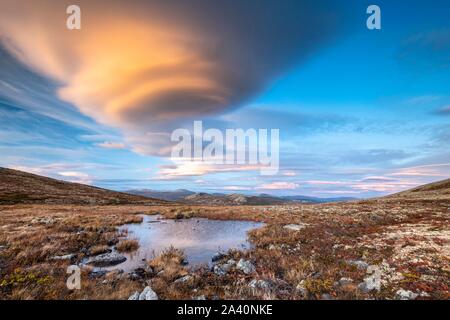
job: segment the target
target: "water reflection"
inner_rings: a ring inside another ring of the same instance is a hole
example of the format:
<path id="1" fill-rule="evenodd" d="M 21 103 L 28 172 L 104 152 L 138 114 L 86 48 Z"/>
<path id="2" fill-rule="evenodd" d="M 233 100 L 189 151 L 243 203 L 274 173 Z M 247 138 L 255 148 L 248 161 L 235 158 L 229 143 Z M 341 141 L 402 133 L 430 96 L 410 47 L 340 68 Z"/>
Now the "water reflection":
<path id="1" fill-rule="evenodd" d="M 127 255 L 127 261 L 117 266 L 126 271 L 134 269 L 142 264 L 143 259 L 149 260 L 166 248 L 170 246 L 183 250 L 186 256 L 188 263 L 192 266 L 196 266 L 210 263 L 212 255 L 219 251 L 226 251 L 232 248 L 241 249 L 246 249 L 250 247 L 247 237 L 247 231 L 263 226 L 263 223 L 252 222 L 248 221 L 226 221 L 212 220 L 201 218 L 196 218 L 180 220 L 166 220 L 157 215 L 155 216 L 144 216 L 144 221 L 140 224 L 134 224 L 124 225 L 121 229 L 128 229 L 129 238 L 138 240 L 140 245 L 139 249 L 131 255 Z"/>

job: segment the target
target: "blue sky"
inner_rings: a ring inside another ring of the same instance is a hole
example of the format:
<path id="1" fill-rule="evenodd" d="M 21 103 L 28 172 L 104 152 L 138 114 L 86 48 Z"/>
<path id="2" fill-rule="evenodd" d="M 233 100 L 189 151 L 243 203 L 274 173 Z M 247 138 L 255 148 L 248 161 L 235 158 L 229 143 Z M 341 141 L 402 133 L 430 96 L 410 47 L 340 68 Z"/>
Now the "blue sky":
<path id="1" fill-rule="evenodd" d="M 254 17 L 254 29 L 265 33 L 241 32 L 215 19 L 205 19 L 200 30 L 188 13 L 182 14 L 180 24 L 192 31 L 189 40 L 195 49 L 186 56 L 196 55 L 214 65 L 212 74 L 185 64 L 177 66 L 177 72 L 196 72 L 188 79 L 197 79 L 200 71 L 202 83 L 218 83 L 227 90 L 229 99 L 217 105 L 206 99 L 202 87 L 186 93 L 187 89 L 165 92 L 154 99 L 147 99 L 109 111 L 111 91 L 103 92 L 103 87 L 89 77 L 100 72 L 103 80 L 114 77 L 109 66 L 99 69 L 105 50 L 115 46 L 117 42 L 98 41 L 93 49 L 84 35 L 67 44 L 56 45 L 40 34 L 32 39 L 46 39 L 31 46 L 16 23 L 33 16 L 37 22 L 46 14 L 58 12 L 54 5 L 42 6 L 42 11 L 26 8 L 9 21 L 0 23 L 0 165 L 58 178 L 119 190 L 135 188 L 170 189 L 184 188 L 199 191 L 285 194 L 293 195 L 371 197 L 399 191 L 421 184 L 448 178 L 450 173 L 450 3 L 443 1 L 378 1 L 382 14 L 382 30 L 368 30 L 365 26 L 367 1 L 352 1 L 303 5 L 287 3 L 280 9 L 275 2 L 267 1 L 268 12 L 283 13 L 305 9 L 305 21 L 294 15 L 272 20 L 263 10 L 254 12 L 256 7 L 217 8 L 199 1 L 197 13 L 208 18 L 225 11 L 238 27 L 251 29 L 253 25 L 247 18 Z M 193 174 L 176 167 L 162 150 L 167 146 L 160 138 L 173 129 L 188 124 L 195 120 L 204 120 L 209 126 L 239 128 L 280 128 L 280 172 L 274 176 L 261 176 L 258 170 L 239 168 L 202 168 Z M 136 44 L 138 55 L 130 50 L 127 56 L 111 55 L 122 64 L 131 56 L 141 63 L 136 68 L 149 68 L 147 57 L 152 57 L 154 47 L 171 55 L 174 49 L 168 46 L 165 35 L 147 47 Z M 162 26 L 172 15 L 157 7 Z M 156 26 L 146 26 L 137 33 L 144 39 Z M 171 21 L 169 30 L 180 38 L 177 24 Z M 220 49 L 220 54 L 209 52 L 212 42 Z M 121 30 L 126 35 L 135 27 L 127 24 Z M 84 11 L 99 9 L 82 3 L 81 7 Z M 136 1 L 136 8 L 155 9 Z M 138 76 L 132 85 L 149 79 Z M 88 54 L 72 47 L 89 48 Z M 55 37 L 63 37 L 67 31 L 62 29 Z M 49 21 L 50 34 L 56 31 Z M 120 82 L 120 86 L 129 87 L 129 83 Z M 218 38 L 228 45 L 214 42 Z M 138 16 L 145 24 L 147 18 Z"/>

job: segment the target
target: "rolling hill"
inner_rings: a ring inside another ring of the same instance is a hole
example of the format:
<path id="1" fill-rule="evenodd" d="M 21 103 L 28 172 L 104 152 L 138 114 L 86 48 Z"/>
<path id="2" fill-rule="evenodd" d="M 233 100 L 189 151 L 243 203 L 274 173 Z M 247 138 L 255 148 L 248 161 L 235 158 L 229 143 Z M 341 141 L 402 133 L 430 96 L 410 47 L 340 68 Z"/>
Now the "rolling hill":
<path id="1" fill-rule="evenodd" d="M 424 185 L 408 190 L 402 192 L 387 196 L 386 199 L 393 199 L 416 200 L 450 200 L 450 179 L 440 181 Z"/>
<path id="2" fill-rule="evenodd" d="M 25 203 L 30 204 L 34 203 L 53 204 L 88 204 L 95 205 L 118 204 L 162 204 L 166 203 L 165 201 L 134 195 L 118 192 L 81 184 L 67 182 L 11 169 L 4 168 L 0 168 L 0 204 L 12 204 Z"/>

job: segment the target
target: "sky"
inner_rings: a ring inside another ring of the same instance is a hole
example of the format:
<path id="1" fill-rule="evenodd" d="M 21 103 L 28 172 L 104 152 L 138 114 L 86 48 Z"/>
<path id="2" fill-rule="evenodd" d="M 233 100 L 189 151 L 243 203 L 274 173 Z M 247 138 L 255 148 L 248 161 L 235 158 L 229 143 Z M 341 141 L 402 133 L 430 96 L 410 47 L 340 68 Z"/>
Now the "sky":
<path id="1" fill-rule="evenodd" d="M 66 9 L 72 2 L 43 0 L 31 1 L 3 0 L 0 4 L 0 165 L 60 179 L 117 190 L 142 189 L 172 190 L 181 188 L 209 192 L 366 198 L 388 194 L 450 177 L 450 3 L 446 1 L 310 1 L 174 1 L 76 1 L 81 9 L 81 30 L 68 30 Z M 194 120 L 202 120 L 206 128 L 280 129 L 280 168 L 276 175 L 262 176 L 258 167 L 247 165 L 212 165 L 201 162 L 177 162 L 169 157 L 173 146 L 169 136 L 176 128 L 191 128 Z M 366 8 L 373 3 L 381 8 L 381 30 L 368 30 Z"/>

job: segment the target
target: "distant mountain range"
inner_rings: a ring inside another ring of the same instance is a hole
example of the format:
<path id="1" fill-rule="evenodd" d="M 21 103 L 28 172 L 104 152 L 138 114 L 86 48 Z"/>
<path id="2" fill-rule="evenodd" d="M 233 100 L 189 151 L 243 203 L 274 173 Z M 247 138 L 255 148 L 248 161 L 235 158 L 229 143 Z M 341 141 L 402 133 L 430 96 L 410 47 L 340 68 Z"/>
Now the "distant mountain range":
<path id="1" fill-rule="evenodd" d="M 290 196 L 275 196 L 266 194 L 252 195 L 234 194 L 212 193 L 198 193 L 184 189 L 180 189 L 172 191 L 160 191 L 148 189 L 141 189 L 139 190 L 128 190 L 127 193 L 169 201 L 183 202 L 188 204 L 215 205 L 273 205 L 287 203 L 317 203 L 338 202 L 354 200 L 356 198 L 345 197 L 323 198 L 303 196 L 302 195 Z"/>
<path id="2" fill-rule="evenodd" d="M 206 205 L 272 205 L 290 203 L 320 203 L 350 201 L 357 199 L 346 197 L 322 198 L 303 196 L 288 196 L 278 197 L 266 194 L 252 195 L 212 193 L 196 193 L 192 191 L 183 189 L 172 191 L 156 191 L 147 189 L 141 190 L 132 190 L 125 192 L 118 192 L 76 183 L 67 182 L 7 168 L 0 168 L 0 205 L 41 203 L 46 204 L 78 204 L 101 205 L 130 204 L 159 205 L 168 205 L 168 201 L 175 201 L 180 203 Z M 376 199 L 375 201 L 432 201 L 441 200 L 450 201 L 450 179 L 445 180 L 417 187 L 406 191 Z"/>

